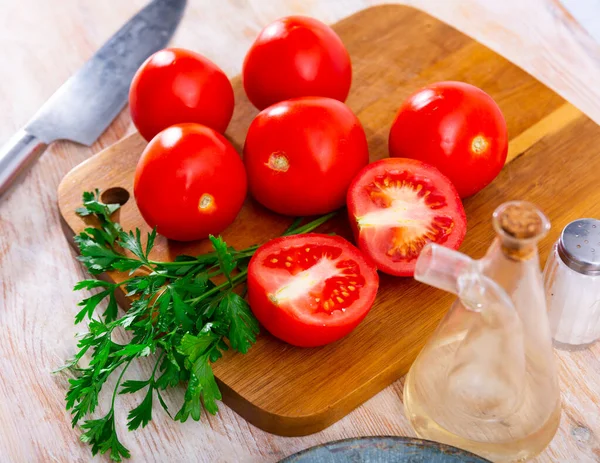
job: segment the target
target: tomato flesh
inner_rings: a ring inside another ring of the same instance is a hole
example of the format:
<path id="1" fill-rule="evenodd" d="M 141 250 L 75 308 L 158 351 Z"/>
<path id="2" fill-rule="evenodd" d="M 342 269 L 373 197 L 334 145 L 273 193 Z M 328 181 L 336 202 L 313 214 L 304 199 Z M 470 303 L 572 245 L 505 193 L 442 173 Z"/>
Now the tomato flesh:
<path id="1" fill-rule="evenodd" d="M 466 220 L 463 206 L 453 185 L 436 169 L 419 161 L 397 158 L 391 158 L 372 163 L 360 172 L 348 190 L 348 212 L 360 249 L 374 261 L 379 269 L 392 275 L 409 276 L 413 274 L 416 260 L 426 243 L 434 242 L 456 249 L 463 241 L 466 230 Z"/>
<path id="2" fill-rule="evenodd" d="M 364 259 L 359 250 L 341 237 L 315 234 L 276 238 L 260 248 L 250 261 L 248 277 L 248 296 L 253 313 L 268 331 L 277 338 L 297 346 L 308 347 L 323 345 L 340 339 L 354 329 L 366 315 L 373 304 L 378 286 L 378 278 L 375 267 Z"/>

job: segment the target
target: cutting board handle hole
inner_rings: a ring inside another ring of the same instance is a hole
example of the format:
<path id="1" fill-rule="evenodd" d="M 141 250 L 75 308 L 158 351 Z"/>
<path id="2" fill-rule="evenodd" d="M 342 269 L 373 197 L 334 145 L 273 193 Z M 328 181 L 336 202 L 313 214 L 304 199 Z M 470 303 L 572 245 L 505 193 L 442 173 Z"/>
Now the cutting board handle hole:
<path id="1" fill-rule="evenodd" d="M 130 193 L 125 189 L 121 187 L 113 187 L 104 191 L 101 195 L 101 201 L 106 204 L 114 204 L 116 203 L 122 206 L 127 203 L 130 197 Z"/>

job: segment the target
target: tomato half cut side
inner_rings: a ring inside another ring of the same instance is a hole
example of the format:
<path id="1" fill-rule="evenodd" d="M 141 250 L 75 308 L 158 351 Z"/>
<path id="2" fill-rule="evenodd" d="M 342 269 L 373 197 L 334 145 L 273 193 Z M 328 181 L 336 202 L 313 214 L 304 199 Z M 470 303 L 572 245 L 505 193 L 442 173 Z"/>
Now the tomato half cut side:
<path id="1" fill-rule="evenodd" d="M 380 271 L 397 276 L 413 276 L 416 260 L 426 243 L 434 242 L 456 250 L 463 241 L 466 231 L 466 218 L 464 209 L 457 191 L 450 181 L 434 167 L 417 160 L 398 158 L 388 158 L 370 164 L 359 173 L 350 186 L 347 197 L 348 212 L 357 243 L 362 252 L 372 259 Z"/>
<path id="2" fill-rule="evenodd" d="M 350 333 L 367 315 L 376 297 L 379 281 L 375 265 L 366 261 L 358 249 L 342 237 L 311 233 L 273 239 L 258 249 L 250 261 L 248 269 L 248 298 L 252 311 L 261 324 L 274 336 L 295 346 L 306 347 L 320 346 L 336 341 Z"/>

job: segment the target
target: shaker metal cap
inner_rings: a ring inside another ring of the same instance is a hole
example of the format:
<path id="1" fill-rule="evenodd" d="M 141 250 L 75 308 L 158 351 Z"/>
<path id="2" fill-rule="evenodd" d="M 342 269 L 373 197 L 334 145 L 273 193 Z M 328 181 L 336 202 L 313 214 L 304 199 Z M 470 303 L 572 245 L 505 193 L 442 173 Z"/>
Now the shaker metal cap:
<path id="1" fill-rule="evenodd" d="M 557 251 L 564 263 L 570 268 L 581 274 L 592 275 L 600 275 L 600 220 L 589 218 L 584 218 L 572 222 L 565 227 L 558 242 Z"/>

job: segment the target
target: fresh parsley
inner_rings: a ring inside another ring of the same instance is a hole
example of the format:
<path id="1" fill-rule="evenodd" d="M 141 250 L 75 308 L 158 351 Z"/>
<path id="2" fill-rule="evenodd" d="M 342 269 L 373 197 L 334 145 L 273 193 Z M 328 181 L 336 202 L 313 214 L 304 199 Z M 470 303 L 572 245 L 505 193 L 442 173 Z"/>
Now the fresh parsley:
<path id="1" fill-rule="evenodd" d="M 81 309 L 74 318 L 77 325 L 87 319 L 88 331 L 78 340 L 78 352 L 61 370 L 68 369 L 73 373 L 66 396 L 66 408 L 72 412 L 72 426 L 80 425 L 83 432 L 81 440 L 89 444 L 93 454 L 109 452 L 111 460 L 118 462 L 130 457 L 130 451 L 119 441 L 115 424 L 115 402 L 117 394 L 144 393 L 142 402 L 128 413 L 127 427 L 130 431 L 144 427 L 152 420 L 152 405 L 156 397 L 165 411 L 172 416 L 161 394 L 167 389 L 187 382 L 183 404 L 172 419 L 183 422 L 190 418 L 199 420 L 203 408 L 214 415 L 218 410 L 217 401 L 222 398 L 211 366 L 228 347 L 245 354 L 256 340 L 259 327 L 246 301 L 234 289 L 246 282 L 248 261 L 259 246 L 238 251 L 228 246 L 221 237 L 210 237 L 214 252 L 198 256 L 179 256 L 172 262 L 161 262 L 150 259 L 156 236 L 156 229 L 143 238 L 140 230 L 126 232 L 110 218 L 120 205 L 102 203 L 97 191 L 83 193 L 83 206 L 76 211 L 80 216 L 96 218 L 97 226 L 88 228 L 74 238 L 80 250 L 79 259 L 92 275 L 113 271 L 128 272 L 128 278 L 119 283 L 90 279 L 76 283 L 74 290 L 99 290 L 80 302 Z M 126 370 L 134 360 L 150 356 L 156 359 L 149 379 L 122 381 Z M 117 377 L 108 412 L 101 418 L 91 418 L 99 404 L 99 395 L 104 385 L 114 373 Z M 284 235 L 310 232 L 334 216 L 330 213 L 302 226 L 302 219 L 296 219 Z M 133 299 L 129 311 L 119 314 L 115 292 L 123 290 Z M 112 339 L 117 330 L 127 332 L 128 344 L 119 344 Z M 96 308 L 105 299 L 108 305 L 102 314 L 97 313 Z M 86 354 L 90 356 L 87 366 L 80 366 Z M 212 279 L 220 276 L 225 282 L 216 285 Z"/>

